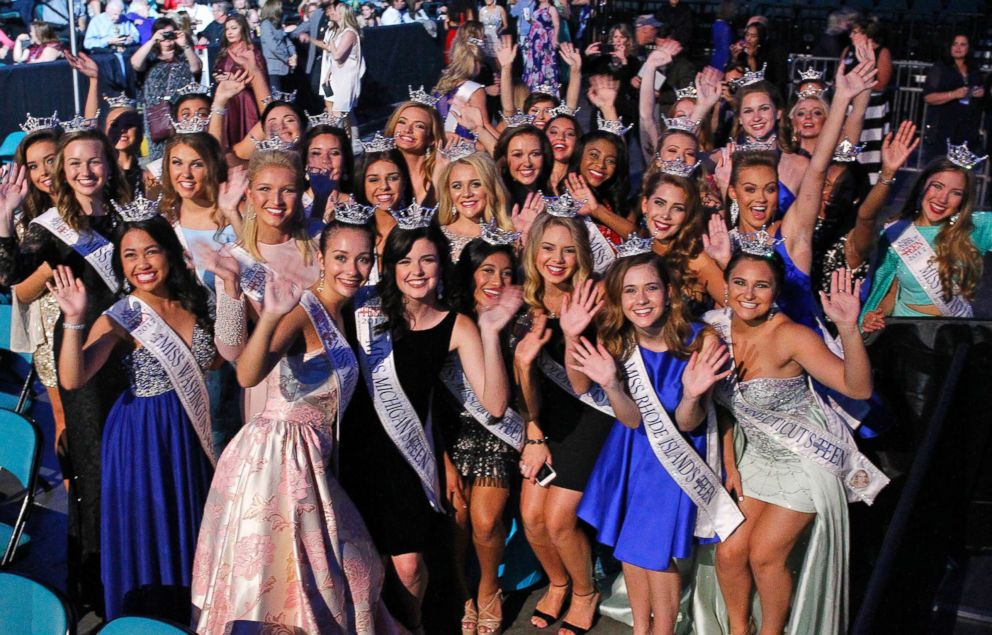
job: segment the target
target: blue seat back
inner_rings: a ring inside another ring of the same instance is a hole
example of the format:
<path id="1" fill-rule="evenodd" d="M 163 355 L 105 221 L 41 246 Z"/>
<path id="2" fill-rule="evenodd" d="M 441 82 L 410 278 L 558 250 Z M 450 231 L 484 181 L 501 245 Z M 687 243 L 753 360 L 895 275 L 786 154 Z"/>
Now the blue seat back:
<path id="1" fill-rule="evenodd" d="M 165 622 L 149 618 L 134 616 L 125 616 L 113 620 L 99 630 L 99 635 L 131 635 L 139 633 L 143 635 L 186 635 L 192 632 L 181 627 Z"/>
<path id="2" fill-rule="evenodd" d="M 18 478 L 24 487 L 31 487 L 35 470 L 38 464 L 38 455 L 41 443 L 39 432 L 34 424 L 23 416 L 8 410 L 0 409 L 0 439 L 4 439 L 0 446 L 0 466 Z"/>
<path id="3" fill-rule="evenodd" d="M 26 136 L 25 132 L 18 130 L 8 134 L 0 145 L 0 159 L 12 159 L 16 149 L 22 139 Z"/>
<path id="4" fill-rule="evenodd" d="M 72 618 L 71 612 L 64 600 L 55 592 L 45 585 L 18 574 L 0 572 L 0 632 L 22 635 L 67 635 Z"/>

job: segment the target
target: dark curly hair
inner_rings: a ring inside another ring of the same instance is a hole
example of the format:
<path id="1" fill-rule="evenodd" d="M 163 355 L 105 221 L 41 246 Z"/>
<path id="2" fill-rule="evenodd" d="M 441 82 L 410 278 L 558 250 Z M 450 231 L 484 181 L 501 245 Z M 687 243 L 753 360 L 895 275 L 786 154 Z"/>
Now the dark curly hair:
<path id="1" fill-rule="evenodd" d="M 21 204 L 21 211 L 20 222 L 25 230 L 29 223 L 54 205 L 54 197 L 40 190 L 27 177 L 28 185 L 28 192 Z M 57 145 L 61 136 L 61 129 L 55 128 L 47 128 L 30 133 L 24 137 L 18 145 L 14 155 L 14 160 L 17 165 L 27 166 L 27 152 L 30 147 L 38 142 L 49 141 Z M 54 162 L 51 170 L 54 181 Z"/>
<path id="2" fill-rule="evenodd" d="M 427 227 L 409 230 L 405 230 L 398 227 L 391 231 L 385 242 L 382 258 L 381 279 L 378 285 L 382 311 L 387 320 L 379 327 L 379 332 L 390 331 L 394 339 L 399 339 L 408 332 L 409 328 L 405 315 L 405 299 L 397 284 L 396 273 L 397 263 L 409 254 L 415 243 L 421 239 L 428 239 L 435 247 L 440 267 L 440 283 L 446 281 L 446 277 L 451 270 L 450 249 L 449 243 L 437 226 L 433 224 Z M 440 306 L 448 306 L 439 298 Z"/>
<path id="3" fill-rule="evenodd" d="M 614 213 L 621 216 L 625 215 L 625 205 L 629 190 L 629 160 L 626 145 L 622 138 L 612 133 L 597 130 L 585 134 L 578 141 L 572 156 L 569 172 L 579 174 L 582 156 L 587 145 L 595 141 L 606 141 L 613 145 L 617 153 L 616 166 L 613 175 L 598 187 L 594 187 L 589 183 L 590 188 L 598 200 L 609 205 Z"/>
<path id="4" fill-rule="evenodd" d="M 474 297 L 476 289 L 474 277 L 475 273 L 488 257 L 498 253 L 506 254 L 509 258 L 513 272 L 513 283 L 517 283 L 518 271 L 516 255 L 512 245 L 493 245 L 480 238 L 476 238 L 471 241 L 463 248 L 458 263 L 454 265 L 450 279 L 451 281 L 449 299 L 450 306 L 456 311 L 476 318 L 476 305 Z"/>

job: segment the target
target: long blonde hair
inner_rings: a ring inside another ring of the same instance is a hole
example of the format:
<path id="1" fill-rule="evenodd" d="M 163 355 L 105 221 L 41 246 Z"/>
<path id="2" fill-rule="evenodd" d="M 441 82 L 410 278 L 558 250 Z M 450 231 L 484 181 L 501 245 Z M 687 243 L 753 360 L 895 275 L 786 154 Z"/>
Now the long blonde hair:
<path id="1" fill-rule="evenodd" d="M 469 39 L 484 39 L 484 31 L 480 22 L 470 21 L 458 28 L 450 52 L 450 63 L 445 68 L 433 90 L 436 93 L 445 94 L 461 85 L 465 81 L 470 80 L 475 76 L 477 65 L 481 66 L 483 62 L 483 53 L 480 47 L 469 42 Z"/>
<path id="2" fill-rule="evenodd" d="M 544 310 L 544 279 L 537 268 L 536 259 L 545 233 L 550 227 L 559 226 L 568 230 L 576 245 L 577 255 L 577 268 L 568 284 L 571 289 L 583 284 L 593 274 L 593 264 L 588 231 L 586 224 L 576 218 L 564 218 L 545 213 L 539 216 L 530 229 L 522 260 L 524 275 L 524 301 L 531 309 Z"/>
<path id="3" fill-rule="evenodd" d="M 431 138 L 426 149 L 422 182 L 423 189 L 430 190 L 432 183 L 432 177 L 436 163 L 436 153 L 432 151 L 432 146 L 445 138 L 444 123 L 435 109 L 414 101 L 406 101 L 398 105 L 388 119 L 384 129 L 385 136 L 393 138 L 398 121 L 404 112 L 410 108 L 417 108 L 429 116 L 431 123 Z"/>
<path id="4" fill-rule="evenodd" d="M 292 171 L 300 194 L 306 189 L 299 157 L 296 153 L 276 150 L 265 150 L 252 155 L 249 164 L 249 189 L 253 188 L 257 177 L 264 168 L 273 167 L 285 168 Z M 308 265 L 312 262 L 314 247 L 307 230 L 302 201 L 302 196 L 298 196 L 295 207 L 287 221 L 287 233 L 291 235 L 304 259 L 304 263 Z M 242 235 L 238 244 L 246 249 L 257 262 L 265 262 L 258 248 L 258 225 L 257 216 L 249 196 L 246 201 Z"/>
<path id="5" fill-rule="evenodd" d="M 438 206 L 438 221 L 440 225 L 448 225 L 455 221 L 456 215 L 453 209 L 454 205 L 449 191 L 451 174 L 456 165 L 468 165 L 474 169 L 487 194 L 487 205 L 483 212 L 482 218 L 485 223 L 494 219 L 501 229 L 512 231 L 513 225 L 508 214 L 510 195 L 497 173 L 495 162 L 486 154 L 477 152 L 448 164 L 440 175 L 437 194 Z"/>
<path id="6" fill-rule="evenodd" d="M 362 31 L 354 14 L 350 6 L 344 2 L 338 2 L 335 7 L 341 10 L 341 20 L 339 25 L 338 23 L 338 30 L 342 31 L 350 29 L 355 31 L 359 38 L 361 38 Z"/>

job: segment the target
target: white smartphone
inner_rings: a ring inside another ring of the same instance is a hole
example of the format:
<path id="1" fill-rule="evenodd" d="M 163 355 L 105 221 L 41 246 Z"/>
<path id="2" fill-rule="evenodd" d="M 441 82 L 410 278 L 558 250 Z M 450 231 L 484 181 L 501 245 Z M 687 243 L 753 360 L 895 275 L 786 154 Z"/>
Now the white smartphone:
<path id="1" fill-rule="evenodd" d="M 545 463 L 538 472 L 536 476 L 537 484 L 543 487 L 548 487 L 552 481 L 556 478 L 557 474 L 549 464 Z"/>

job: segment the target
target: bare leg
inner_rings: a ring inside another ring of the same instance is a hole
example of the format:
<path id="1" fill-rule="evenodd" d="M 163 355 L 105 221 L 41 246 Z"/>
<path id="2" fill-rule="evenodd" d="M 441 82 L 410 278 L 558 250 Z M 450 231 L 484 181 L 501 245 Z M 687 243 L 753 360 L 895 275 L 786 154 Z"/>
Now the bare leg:
<path id="1" fill-rule="evenodd" d="M 408 553 L 392 556 L 391 561 L 405 593 L 401 593 L 404 606 L 404 612 L 410 621 L 408 625 L 412 630 L 420 629 L 422 620 L 421 609 L 428 581 L 428 572 L 422 553 Z"/>
<path id="2" fill-rule="evenodd" d="M 768 505 L 755 525 L 751 537 L 749 558 L 761 604 L 761 635 L 781 635 L 788 619 L 792 596 L 792 577 L 786 565 L 786 561 L 798 538 L 809 523 L 815 518 L 815 514 L 797 512 L 773 505 Z"/>
<path id="3" fill-rule="evenodd" d="M 746 519 L 729 538 L 718 544 L 716 548 L 716 571 L 718 580 L 727 608 L 730 631 L 733 635 L 746 633 L 751 616 L 750 607 L 753 580 L 749 560 L 749 546 L 752 532 L 762 513 L 768 504 L 747 496 L 741 504 L 741 510 Z"/>
<path id="4" fill-rule="evenodd" d="M 576 512 L 582 496 L 582 492 L 551 486 L 545 508 L 546 520 L 550 537 L 573 583 L 571 604 L 565 620 L 578 627 L 587 628 L 591 625 L 594 618 L 598 599 L 592 577 L 591 549 L 585 533 L 579 528 Z"/>
<path id="5" fill-rule="evenodd" d="M 498 567 L 502 559 L 506 534 L 506 529 L 502 521 L 502 515 L 509 496 L 509 490 L 505 488 L 477 486 L 472 489 L 470 507 L 472 523 L 472 537 L 479 562 L 481 573 L 478 591 L 479 604 L 485 604 L 499 589 Z"/>
<path id="6" fill-rule="evenodd" d="M 646 574 L 650 590 L 650 605 L 653 616 L 651 635 L 673 635 L 679 608 L 681 582 L 676 568 L 672 562 L 667 571 L 647 571 Z"/>
<path id="7" fill-rule="evenodd" d="M 550 491 L 529 481 L 524 481 L 521 488 L 521 498 L 520 509 L 526 538 L 549 580 L 550 586 L 544 597 L 539 601 L 536 608 L 543 613 L 554 616 L 559 614 L 565 599 L 565 592 L 569 580 L 567 571 L 551 539 L 545 517 L 545 507 Z M 540 618 L 532 617 L 531 624 L 539 628 L 545 628 L 550 625 Z"/>
<path id="8" fill-rule="evenodd" d="M 650 591 L 648 576 L 648 572 L 644 569 L 628 563 L 623 563 L 622 568 L 633 617 L 633 635 L 648 635 L 651 631 L 651 614 Z"/>
<path id="9" fill-rule="evenodd" d="M 455 574 L 459 597 L 464 601 L 470 597 L 466 576 L 467 566 L 467 552 L 469 541 L 470 508 L 462 508 L 460 509 L 453 509 L 454 515 L 451 525 L 453 534 L 454 550 L 454 559 L 456 570 Z M 471 486 L 466 483 L 465 492 L 466 500 L 471 502 Z"/>

